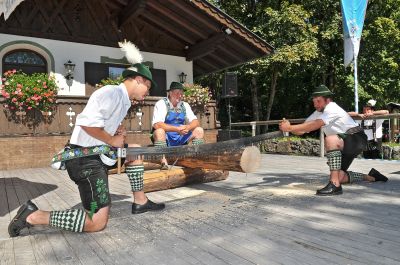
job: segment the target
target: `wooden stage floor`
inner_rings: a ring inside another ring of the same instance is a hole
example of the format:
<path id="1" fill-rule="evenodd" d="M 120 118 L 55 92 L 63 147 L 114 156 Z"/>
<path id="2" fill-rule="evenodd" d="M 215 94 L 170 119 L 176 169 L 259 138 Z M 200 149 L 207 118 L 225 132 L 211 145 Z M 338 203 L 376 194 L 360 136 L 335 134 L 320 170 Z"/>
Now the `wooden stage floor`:
<path id="1" fill-rule="evenodd" d="M 110 186 L 113 202 L 109 224 L 103 232 L 78 234 L 45 227 L 37 227 L 24 230 L 21 237 L 9 238 L 6 226 L 24 201 L 31 199 L 42 209 L 57 210 L 80 206 L 79 195 L 74 183 L 70 181 L 65 171 L 58 171 L 48 168 L 0 171 L 0 264 L 195 264 L 400 264 L 400 163 L 395 161 L 356 160 L 350 168 L 354 171 L 368 172 L 373 166 L 389 177 L 388 183 L 362 183 L 343 186 L 344 195 L 329 197 L 315 197 L 315 190 L 328 182 L 326 159 L 317 157 L 307 157 L 276 155 L 262 155 L 262 165 L 257 173 L 249 174 L 231 172 L 227 180 L 149 193 L 151 200 L 167 203 L 165 211 L 131 215 L 131 195 L 126 175 L 110 175 Z"/>

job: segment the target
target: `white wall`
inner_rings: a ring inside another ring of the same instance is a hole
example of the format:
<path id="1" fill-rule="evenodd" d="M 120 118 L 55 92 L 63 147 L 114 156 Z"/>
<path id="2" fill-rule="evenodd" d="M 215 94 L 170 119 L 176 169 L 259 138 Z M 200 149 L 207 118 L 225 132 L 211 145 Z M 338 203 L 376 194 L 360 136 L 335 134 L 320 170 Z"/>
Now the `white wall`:
<path id="1" fill-rule="evenodd" d="M 115 59 L 121 59 L 125 54 L 118 48 L 114 48 L 101 46 L 76 43 L 46 39 L 36 38 L 5 34 L 0 34 L 0 47 L 10 42 L 23 42 L 4 47 L 0 52 L 0 60 L 2 60 L 4 54 L 14 49 L 31 49 L 41 54 L 47 59 L 50 71 L 53 67 L 50 64 L 49 56 L 39 47 L 43 46 L 51 53 L 54 58 L 54 72 L 60 88 L 59 95 L 85 95 L 84 68 L 84 62 L 91 62 L 100 63 L 100 56 L 106 56 Z M 166 70 L 167 86 L 173 81 L 178 81 L 178 75 L 182 72 L 187 73 L 187 82 L 193 82 L 193 63 L 186 61 L 184 57 L 165 55 L 152 53 L 142 52 L 144 60 L 153 62 L 153 68 Z M 69 59 L 75 64 L 74 79 L 73 83 L 69 90 L 68 86 L 64 77 L 65 70 L 64 65 Z M 2 68 L 0 63 L 0 72 L 3 73 Z"/>

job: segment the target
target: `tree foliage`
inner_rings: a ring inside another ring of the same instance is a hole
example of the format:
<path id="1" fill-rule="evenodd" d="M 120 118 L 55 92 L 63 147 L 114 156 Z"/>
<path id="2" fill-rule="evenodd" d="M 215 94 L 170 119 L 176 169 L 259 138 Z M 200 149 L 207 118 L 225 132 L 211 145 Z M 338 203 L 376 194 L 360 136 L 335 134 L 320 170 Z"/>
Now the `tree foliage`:
<path id="1" fill-rule="evenodd" d="M 307 116 L 313 109 L 309 99 L 310 93 L 315 86 L 325 83 L 335 94 L 335 99 L 341 106 L 350 111 L 354 110 L 354 80 L 352 67 L 344 68 L 343 61 L 343 37 L 340 1 L 317 0 L 270 0 L 213 0 L 214 4 L 275 47 L 275 53 L 265 58 L 258 59 L 230 70 L 238 72 L 238 81 L 240 99 L 232 99 L 232 121 L 240 121 L 253 120 L 255 114 L 252 110 L 251 91 L 251 79 L 256 80 L 260 113 L 259 120 L 272 119 L 279 119 L 283 117 L 296 118 Z M 400 54 L 399 48 L 400 38 L 400 0 L 369 0 L 358 60 L 360 106 L 373 97 L 378 101 L 377 106 L 382 108 L 389 102 L 399 102 L 400 82 L 399 74 Z M 213 87 L 217 96 L 222 73 L 198 80 L 205 85 Z M 219 102 L 224 109 L 224 100 Z M 215 83 L 210 85 L 210 79 Z"/>

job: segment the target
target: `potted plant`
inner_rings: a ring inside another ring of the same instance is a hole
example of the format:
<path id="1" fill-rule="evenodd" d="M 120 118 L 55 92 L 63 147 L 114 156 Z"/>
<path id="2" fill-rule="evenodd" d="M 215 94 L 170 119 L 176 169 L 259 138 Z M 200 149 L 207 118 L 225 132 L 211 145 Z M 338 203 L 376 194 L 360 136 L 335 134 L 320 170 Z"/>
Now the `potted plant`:
<path id="1" fill-rule="evenodd" d="M 3 75 L 1 87 L 1 93 L 4 99 L 4 107 L 11 112 L 22 111 L 28 112 L 37 110 L 41 112 L 45 115 L 50 114 L 56 108 L 56 98 L 58 89 L 55 78 L 52 74 L 42 73 L 35 73 L 30 75 L 14 70 L 8 70 Z"/>
<path id="2" fill-rule="evenodd" d="M 185 83 L 184 85 L 183 83 L 184 89 L 184 93 L 183 98 L 182 100 L 188 103 L 196 114 L 203 114 L 208 111 L 207 110 L 207 104 L 210 102 L 211 98 L 211 93 L 209 88 L 208 87 L 204 87 L 200 86 L 202 85 Z"/>

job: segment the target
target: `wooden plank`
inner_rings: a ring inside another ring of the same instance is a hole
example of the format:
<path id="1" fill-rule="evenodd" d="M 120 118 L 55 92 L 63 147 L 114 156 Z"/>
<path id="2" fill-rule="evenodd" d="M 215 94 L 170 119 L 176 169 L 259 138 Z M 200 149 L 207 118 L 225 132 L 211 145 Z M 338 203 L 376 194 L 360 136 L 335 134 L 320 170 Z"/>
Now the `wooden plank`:
<path id="1" fill-rule="evenodd" d="M 257 264 L 265 262 L 265 253 L 274 252 L 274 256 L 267 259 L 272 264 L 279 264 L 282 262 L 289 264 L 296 264 L 301 259 L 301 255 L 297 255 L 293 257 L 288 253 L 293 251 L 280 244 L 282 242 L 276 242 L 263 238 L 257 241 L 258 233 L 250 234 L 246 234 L 246 236 L 236 236 L 246 227 L 246 223 L 237 223 L 238 218 L 229 216 L 222 217 L 225 211 L 225 207 L 221 207 L 221 203 L 213 201 L 214 205 L 211 210 L 204 200 L 193 202 L 187 206 L 188 209 L 180 209 L 178 214 L 174 217 L 177 226 L 187 229 L 196 236 L 202 237 L 206 240 L 238 255 L 248 260 Z M 188 210 L 191 208 L 194 210 Z"/>
<path id="2" fill-rule="evenodd" d="M 231 231 L 225 231 L 219 230 L 212 226 L 207 226 L 207 222 L 203 223 L 199 222 L 196 216 L 194 219 L 193 216 L 186 215 L 182 212 L 179 218 L 174 217 L 170 219 L 176 219 L 170 223 L 176 225 L 186 233 L 193 233 L 193 238 L 200 237 L 208 244 L 217 246 L 227 252 L 233 253 L 241 259 L 239 264 L 262 264 L 267 260 L 264 254 L 272 250 L 264 247 L 258 247 L 264 252 L 258 253 L 253 247 L 249 246 L 249 242 L 244 242 L 233 235 Z M 268 258 L 268 264 L 282 264 L 272 258 Z"/>
<path id="3" fill-rule="evenodd" d="M 41 241 L 41 246 L 35 246 L 36 240 L 32 240 L 34 248 L 36 248 L 35 254 L 40 257 L 43 252 L 37 253 L 41 248 L 45 248 L 43 251 L 49 255 L 46 255 L 47 259 L 54 260 L 61 264 L 76 264 L 79 259 L 78 258 L 71 247 L 59 231 L 55 229 L 45 226 L 36 226 L 31 228 L 34 238 L 40 237 Z M 40 209 L 47 210 L 60 210 L 55 208 L 48 202 L 54 200 L 53 195 L 53 191 L 49 191 L 46 185 L 33 185 L 31 191 L 33 193 L 38 193 L 43 195 L 34 200 L 34 201 Z M 46 176 L 43 172 L 59 172 L 54 170 L 31 169 L 35 180 L 46 184 L 54 184 Z M 55 183 L 62 187 L 66 185 L 60 185 L 60 181 Z M 52 249 L 52 253 L 47 253 L 48 249 Z M 30 179 L 32 179 L 32 175 L 30 175 Z M 68 196 L 65 200 L 69 200 Z M 59 180 L 63 180 L 61 177 Z"/>
<path id="4" fill-rule="evenodd" d="M 80 200 L 76 185 L 70 180 L 65 171 L 56 171 L 49 168 L 22 170 L 0 171 L 0 199 L 13 200 L 9 204 L 0 201 L 0 205 L 7 207 L 7 216 L 0 216 L 0 233 L 5 235 L 0 240 L 0 264 L 20 263 L 41 264 L 222 264 L 399 264 L 400 230 L 398 205 L 400 201 L 397 195 L 400 189 L 400 176 L 392 173 L 398 171 L 398 164 L 356 160 L 351 167 L 356 171 L 367 171 L 371 165 L 389 176 L 389 183 L 363 183 L 344 186 L 345 195 L 326 198 L 314 196 L 315 190 L 327 183 L 326 159 L 270 155 L 263 155 L 260 169 L 256 173 L 248 174 L 232 172 L 226 181 L 195 185 L 146 194 L 154 201 L 166 201 L 165 211 L 133 215 L 130 211 L 132 196 L 126 174 L 110 176 L 110 191 L 114 198 L 107 228 L 102 232 L 78 234 L 40 226 L 32 228 L 21 237 L 10 239 L 6 229 L 11 214 L 15 214 L 21 201 L 31 197 L 40 208 L 48 210 L 79 206 Z M 26 256 L 16 259 L 15 255 L 21 253 Z"/>
<path id="5" fill-rule="evenodd" d="M 78 260 L 81 264 L 94 265 L 107 264 L 102 258 L 98 256 L 97 249 L 95 249 L 88 243 L 91 239 L 89 233 L 77 233 L 65 231 L 61 231 L 65 239 L 71 247 L 73 251 L 77 256 Z"/>
<path id="6" fill-rule="evenodd" d="M 10 213 L 9 202 L 8 193 L 14 193 L 14 190 L 11 191 L 11 189 L 7 188 L 7 181 L 8 183 L 6 176 L 5 171 L 0 171 L 0 240 L 8 238 L 9 236 L 7 231 L 8 225 L 12 217 L 11 218 Z"/>
<path id="7" fill-rule="evenodd" d="M 13 240 L 9 239 L 7 239 L 8 237 L 7 228 L 9 221 L 9 220 L 3 222 L 3 217 L 2 219 L 0 215 L 0 264 L 15 264 L 15 261 Z M 8 219 L 8 214 L 6 214 L 7 218 L 5 219 Z M 1 176 L 0 178 L 0 182 L 2 180 Z M 0 172 L 0 177 L 1 175 L 1 170 Z"/>
<path id="8" fill-rule="evenodd" d="M 14 254 L 13 247 L 13 241 L 11 240 L 1 240 L 0 243 L 0 264 L 15 264 Z"/>
<path id="9" fill-rule="evenodd" d="M 20 236 L 12 239 L 11 239 L 14 243 L 14 248 L 15 264 L 38 264 L 35 258 L 35 254 L 30 241 L 30 237 L 28 236 Z"/>
<path id="10" fill-rule="evenodd" d="M 291 213 L 294 211 L 294 207 L 288 211 L 288 207 L 282 209 L 282 211 L 274 211 L 272 216 L 267 219 L 260 217 L 260 216 L 248 214 L 248 211 L 242 213 L 241 215 L 248 221 L 247 225 L 261 231 L 266 226 L 271 228 L 270 233 L 275 233 L 277 238 L 285 238 L 288 230 L 291 234 L 286 237 L 310 248 L 315 248 L 330 253 L 334 253 L 335 257 L 344 257 L 353 261 L 357 261 L 361 263 L 364 261 L 374 263 L 375 258 L 378 253 L 364 253 L 360 255 L 358 254 L 362 247 L 360 245 L 361 242 L 350 242 L 354 240 L 342 240 L 346 236 L 346 232 L 336 228 L 331 225 L 327 225 L 327 229 L 321 230 L 310 228 L 310 224 L 304 225 L 305 226 L 299 225 L 299 219 L 290 215 L 283 218 L 276 217 L 277 215 L 289 212 Z M 268 208 L 266 212 L 270 213 L 272 209 L 276 207 L 275 205 L 271 205 L 266 202 L 262 204 L 258 198 L 257 205 L 262 205 L 262 208 Z M 238 216 L 236 212 L 232 212 L 232 216 Z M 249 209 L 251 203 L 245 203 Z M 279 220 L 274 221 L 275 217 Z M 312 227 L 317 226 L 314 223 Z M 350 256 L 349 252 L 353 253 Z M 324 231 L 322 233 L 318 231 Z M 325 257 L 328 254 L 324 254 Z"/>
<path id="11" fill-rule="evenodd" d="M 53 265 L 54 264 L 59 264 L 56 256 L 50 243 L 47 238 L 47 234 L 36 234 L 29 237 L 32 248 L 32 250 L 35 256 L 35 262 L 40 265 L 45 264 Z"/>

